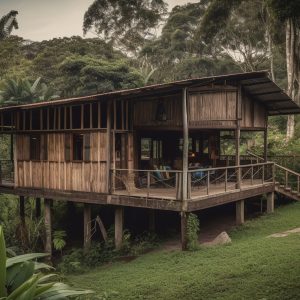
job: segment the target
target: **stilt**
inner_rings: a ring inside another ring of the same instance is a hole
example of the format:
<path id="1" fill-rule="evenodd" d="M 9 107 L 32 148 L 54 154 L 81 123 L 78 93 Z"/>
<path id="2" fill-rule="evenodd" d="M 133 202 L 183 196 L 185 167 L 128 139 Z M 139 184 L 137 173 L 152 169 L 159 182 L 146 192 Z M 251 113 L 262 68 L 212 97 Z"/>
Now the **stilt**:
<path id="1" fill-rule="evenodd" d="M 267 213 L 273 213 L 274 211 L 274 192 L 271 192 L 267 194 Z"/>
<path id="2" fill-rule="evenodd" d="M 115 212 L 115 246 L 118 251 L 120 249 L 122 245 L 123 233 L 123 223 L 124 211 L 123 207 L 119 206 L 120 207 L 116 207 Z"/>
<path id="3" fill-rule="evenodd" d="M 46 199 L 45 197 L 44 202 L 44 212 L 45 218 L 44 216 L 45 222 L 45 230 L 46 234 L 45 245 L 45 252 L 50 254 L 51 256 L 52 254 L 52 229 L 51 210 L 51 204 L 52 200 L 50 199 Z"/>
<path id="4" fill-rule="evenodd" d="M 91 205 L 86 203 L 84 205 L 84 250 L 86 251 L 90 248 L 91 244 Z"/>
<path id="5" fill-rule="evenodd" d="M 153 233 L 155 232 L 155 210 L 150 209 L 149 212 L 149 231 Z"/>
<path id="6" fill-rule="evenodd" d="M 187 245 L 188 241 L 187 236 L 187 225 L 188 213 L 186 212 L 181 212 L 181 238 L 182 250 L 185 251 L 187 250 Z"/>
<path id="7" fill-rule="evenodd" d="M 243 224 L 244 222 L 244 200 L 241 200 L 236 202 L 236 224 L 239 225 Z"/>
<path id="8" fill-rule="evenodd" d="M 35 213 L 36 219 L 39 219 L 41 215 L 41 200 L 40 198 L 36 198 L 35 205 Z"/>

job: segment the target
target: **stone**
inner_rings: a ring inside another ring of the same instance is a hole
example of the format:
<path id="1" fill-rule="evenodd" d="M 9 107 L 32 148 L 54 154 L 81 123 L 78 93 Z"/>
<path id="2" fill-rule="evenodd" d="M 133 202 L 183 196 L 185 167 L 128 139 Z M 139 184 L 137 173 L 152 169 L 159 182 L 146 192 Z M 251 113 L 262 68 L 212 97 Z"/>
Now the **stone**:
<path id="1" fill-rule="evenodd" d="M 228 234 L 224 231 L 222 232 L 215 238 L 210 242 L 204 243 L 205 246 L 208 246 L 223 245 L 232 243 L 232 241 Z"/>

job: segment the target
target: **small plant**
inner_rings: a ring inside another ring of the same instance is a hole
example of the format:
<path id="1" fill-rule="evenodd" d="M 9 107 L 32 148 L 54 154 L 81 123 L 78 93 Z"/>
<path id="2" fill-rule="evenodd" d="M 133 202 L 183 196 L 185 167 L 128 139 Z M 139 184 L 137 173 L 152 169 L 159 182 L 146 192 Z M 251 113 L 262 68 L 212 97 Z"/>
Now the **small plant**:
<path id="1" fill-rule="evenodd" d="M 63 249 L 66 245 L 66 241 L 65 240 L 66 236 L 66 232 L 62 230 L 58 231 L 54 231 L 53 236 L 53 243 L 55 250 L 61 251 L 61 255 Z"/>
<path id="2" fill-rule="evenodd" d="M 191 213 L 188 218 L 187 223 L 187 237 L 188 241 L 187 246 L 188 250 L 194 251 L 198 249 L 199 247 L 198 238 L 198 234 L 200 229 L 200 225 L 198 217 L 195 214 Z"/>

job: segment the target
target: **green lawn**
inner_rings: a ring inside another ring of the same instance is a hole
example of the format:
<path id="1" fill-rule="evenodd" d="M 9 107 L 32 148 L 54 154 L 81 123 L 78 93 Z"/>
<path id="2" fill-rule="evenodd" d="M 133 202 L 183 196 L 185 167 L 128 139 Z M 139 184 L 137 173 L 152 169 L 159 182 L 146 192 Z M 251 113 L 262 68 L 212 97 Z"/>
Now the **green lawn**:
<path id="1" fill-rule="evenodd" d="M 159 252 L 146 254 L 129 263 L 116 263 L 95 269 L 86 274 L 68 276 L 69 282 L 77 287 L 93 289 L 99 294 L 105 292 L 116 291 L 117 295 L 113 295 L 108 299 L 162 299 L 166 300 L 185 299 L 300 299 L 300 234 L 295 234 L 282 238 L 266 238 L 270 234 L 294 228 L 300 227 L 300 202 L 277 209 L 274 214 L 261 217 L 247 222 L 242 226 L 229 233 L 233 241 L 232 245 L 209 248 L 202 248 L 195 252 Z"/>

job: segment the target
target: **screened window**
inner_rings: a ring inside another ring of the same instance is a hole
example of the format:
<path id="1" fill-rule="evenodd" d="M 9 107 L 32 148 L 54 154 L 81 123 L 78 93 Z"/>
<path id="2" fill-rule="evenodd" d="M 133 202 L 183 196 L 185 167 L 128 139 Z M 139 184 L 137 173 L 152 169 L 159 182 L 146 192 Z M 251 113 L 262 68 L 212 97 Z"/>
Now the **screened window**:
<path id="1" fill-rule="evenodd" d="M 74 134 L 73 137 L 73 160 L 80 161 L 84 160 L 83 159 L 83 134 Z"/>
<path id="2" fill-rule="evenodd" d="M 47 140 L 47 135 L 31 135 L 30 138 L 30 160 L 47 160 L 48 155 Z"/>

